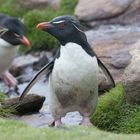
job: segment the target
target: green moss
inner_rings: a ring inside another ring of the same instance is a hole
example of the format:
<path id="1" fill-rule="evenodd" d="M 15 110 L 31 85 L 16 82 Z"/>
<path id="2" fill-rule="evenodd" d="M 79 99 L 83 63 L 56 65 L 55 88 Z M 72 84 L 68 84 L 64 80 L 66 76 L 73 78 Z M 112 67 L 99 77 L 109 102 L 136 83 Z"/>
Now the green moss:
<path id="1" fill-rule="evenodd" d="M 1 92 L 0 93 L 0 102 L 2 102 L 5 98 L 5 94 Z"/>
<path id="2" fill-rule="evenodd" d="M 12 108 L 8 108 L 0 107 L 0 117 L 7 117 L 14 113 L 15 113 L 15 109 L 11 107 Z"/>
<path id="3" fill-rule="evenodd" d="M 10 107 L 6 108 L 8 107 L 4 107 L 1 105 L 1 101 L 2 103 L 5 99 L 5 94 L 0 92 L 0 117 L 6 117 L 12 114 L 13 113 L 15 113 L 15 109 L 12 107 L 8 108 Z"/>
<path id="4" fill-rule="evenodd" d="M 62 11 L 63 13 L 61 14 L 67 14 L 65 15 L 69 14 L 67 15 L 73 15 L 75 8 L 78 2 L 78 0 L 72 0 L 74 1 L 66 0 L 61 0 L 61 5 Z"/>
<path id="5" fill-rule="evenodd" d="M 116 140 L 139 140 L 140 138 L 140 136 L 138 135 L 126 135 L 118 134 L 120 135 L 104 132 L 99 130 L 93 127 L 94 128 L 87 128 L 78 126 L 76 127 L 67 127 L 56 129 L 47 127 L 45 128 L 33 128 L 28 126 L 23 123 L 15 121 L 3 120 L 2 118 L 0 121 L 0 140 L 9 140 L 10 137 L 10 140 L 32 140 L 30 139 L 37 140 L 72 140 L 70 139 L 77 140 L 113 140 L 111 139 Z"/>
<path id="6" fill-rule="evenodd" d="M 99 102 L 95 115 L 93 115 L 91 119 L 96 126 L 103 130 L 111 131 L 119 133 L 140 133 L 140 118 L 138 117 L 140 113 L 140 106 L 132 106 L 126 103 L 125 101 L 124 94 L 124 90 L 122 86 L 120 85 L 117 86 L 117 87 L 108 93 L 100 97 Z"/>
<path id="7" fill-rule="evenodd" d="M 16 0 L 0 0 L 0 13 L 4 13 L 12 16 L 18 17 L 22 17 L 27 11 L 27 9 L 23 7 L 21 9 L 21 5 L 17 3 L 19 2 Z"/>

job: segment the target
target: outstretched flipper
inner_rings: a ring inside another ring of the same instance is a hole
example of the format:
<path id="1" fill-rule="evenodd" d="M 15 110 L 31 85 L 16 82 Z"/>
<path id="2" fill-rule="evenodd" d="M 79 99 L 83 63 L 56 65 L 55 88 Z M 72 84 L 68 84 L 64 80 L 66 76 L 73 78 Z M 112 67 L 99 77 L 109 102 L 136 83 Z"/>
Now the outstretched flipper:
<path id="1" fill-rule="evenodd" d="M 19 99 L 19 101 L 20 101 L 24 98 L 25 94 L 26 96 L 29 91 L 40 78 L 41 76 L 47 73 L 47 74 L 50 73 L 52 68 L 54 64 L 54 61 L 51 61 L 51 62 L 44 66 L 33 78 L 24 90 Z"/>

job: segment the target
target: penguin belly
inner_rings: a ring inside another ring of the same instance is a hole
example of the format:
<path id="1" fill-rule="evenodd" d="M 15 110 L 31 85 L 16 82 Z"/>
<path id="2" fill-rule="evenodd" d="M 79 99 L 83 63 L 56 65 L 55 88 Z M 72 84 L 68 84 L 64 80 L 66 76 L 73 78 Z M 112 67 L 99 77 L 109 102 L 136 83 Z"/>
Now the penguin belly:
<path id="1" fill-rule="evenodd" d="M 59 58 L 55 60 L 55 62 L 52 73 L 49 78 L 49 86 L 50 90 L 49 99 L 49 104 L 50 110 L 54 118 L 54 119 L 58 119 L 66 115 L 67 112 L 78 111 L 82 114 L 87 113 L 91 114 L 95 112 L 96 107 L 98 99 L 98 66 L 96 56 L 92 57 L 86 53 L 86 52 L 80 45 L 73 43 L 69 43 L 64 46 L 61 46 L 60 52 L 60 56 Z"/>
<path id="2" fill-rule="evenodd" d="M 17 53 L 18 47 L 19 46 L 13 46 L 2 39 L 0 39 L 0 74 L 6 70 L 7 69 L 8 69 L 13 60 Z"/>

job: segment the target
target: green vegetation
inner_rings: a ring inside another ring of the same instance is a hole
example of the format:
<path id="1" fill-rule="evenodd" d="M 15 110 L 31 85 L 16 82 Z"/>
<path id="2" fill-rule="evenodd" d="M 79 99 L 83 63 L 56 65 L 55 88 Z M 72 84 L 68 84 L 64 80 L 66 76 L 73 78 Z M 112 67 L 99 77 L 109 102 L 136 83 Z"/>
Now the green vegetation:
<path id="1" fill-rule="evenodd" d="M 117 87 L 99 98 L 99 102 L 96 113 L 93 115 L 91 119 L 95 125 L 99 128 L 103 130 L 110 131 L 118 133 L 140 133 L 140 106 L 134 106 L 130 105 L 125 102 L 123 86 L 119 85 Z"/>
<path id="2" fill-rule="evenodd" d="M 11 113 L 15 112 L 14 108 L 10 107 L 11 108 L 3 107 L 1 104 L 1 102 L 3 102 L 5 98 L 5 97 L 4 93 L 1 93 L 0 91 L 0 117 L 6 117 L 10 115 Z"/>
<path id="3" fill-rule="evenodd" d="M 119 135 L 111 133 L 104 132 L 97 129 L 93 127 L 94 128 L 87 128 L 78 126 L 76 127 L 65 127 L 57 129 L 53 128 L 47 128 L 49 127 L 43 128 L 33 128 L 26 125 L 22 123 L 15 121 L 9 121 L 1 119 L 0 122 L 0 140 L 9 140 L 10 137 L 10 140 L 29 140 L 33 139 L 34 140 L 72 140 L 70 139 L 77 140 L 117 140 L 138 140 L 140 139 L 140 135 L 125 135 L 119 134 Z"/>
<path id="4" fill-rule="evenodd" d="M 5 98 L 5 97 L 4 93 L 0 92 L 0 102 L 2 102 Z"/>
<path id="5" fill-rule="evenodd" d="M 29 9 L 22 7 L 22 9 L 20 4 L 18 4 L 18 0 L 0 0 L 0 13 L 4 13 L 12 16 L 18 17 L 22 17 L 28 10 Z"/>

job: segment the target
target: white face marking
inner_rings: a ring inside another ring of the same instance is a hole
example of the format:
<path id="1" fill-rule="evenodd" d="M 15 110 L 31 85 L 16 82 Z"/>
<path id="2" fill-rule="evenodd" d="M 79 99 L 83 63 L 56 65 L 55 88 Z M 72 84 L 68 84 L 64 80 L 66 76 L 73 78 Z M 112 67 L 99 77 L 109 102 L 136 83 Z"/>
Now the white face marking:
<path id="1" fill-rule="evenodd" d="M 79 31 L 84 33 L 85 32 L 80 29 L 74 24 L 72 25 Z"/>
<path id="2" fill-rule="evenodd" d="M 52 23 L 57 24 L 65 22 L 65 20 L 61 20 L 59 21 L 54 22 Z"/>
<path id="3" fill-rule="evenodd" d="M 8 29 L 4 27 L 0 26 L 0 37 L 5 33 L 9 30 Z"/>

